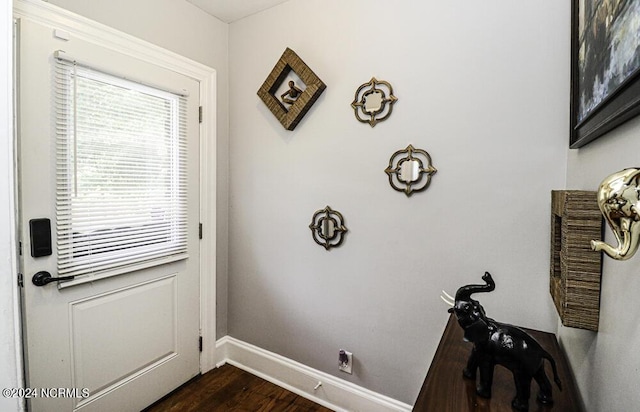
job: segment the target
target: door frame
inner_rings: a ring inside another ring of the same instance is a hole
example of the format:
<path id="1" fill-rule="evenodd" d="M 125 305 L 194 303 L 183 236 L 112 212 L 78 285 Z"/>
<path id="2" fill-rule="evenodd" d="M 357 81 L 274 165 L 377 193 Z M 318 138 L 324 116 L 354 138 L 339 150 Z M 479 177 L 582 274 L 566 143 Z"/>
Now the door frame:
<path id="1" fill-rule="evenodd" d="M 14 92 L 13 34 L 12 0 L 0 5 L 0 234 L 0 261 L 4 262 L 0 269 L 0 332 L 3 336 L 3 344 L 0 350 L 0 369 L 7 371 L 0 378 L 1 387 L 18 388 L 23 386 L 22 346 L 20 317 L 20 293 L 17 284 L 17 262 L 18 262 L 15 201 L 15 168 L 14 147 L 15 136 L 14 117 Z M 0 398 L 0 410 L 24 410 L 24 403 L 19 398 Z"/>
<path id="2" fill-rule="evenodd" d="M 202 109 L 202 120 L 200 124 L 200 201 L 199 208 L 202 227 L 202 238 L 199 243 L 200 251 L 200 333 L 203 343 L 200 358 L 200 372 L 205 373 L 215 367 L 216 331 L 216 124 L 216 71 L 212 68 L 184 57 L 155 45 L 40 0 L 15 0 L 13 9 L 14 19 L 30 20 L 57 29 L 60 36 L 71 35 L 80 39 L 98 44 L 128 56 L 134 57 L 197 80 L 200 86 L 200 105 Z M 17 189 L 18 185 L 14 178 L 11 186 Z"/>

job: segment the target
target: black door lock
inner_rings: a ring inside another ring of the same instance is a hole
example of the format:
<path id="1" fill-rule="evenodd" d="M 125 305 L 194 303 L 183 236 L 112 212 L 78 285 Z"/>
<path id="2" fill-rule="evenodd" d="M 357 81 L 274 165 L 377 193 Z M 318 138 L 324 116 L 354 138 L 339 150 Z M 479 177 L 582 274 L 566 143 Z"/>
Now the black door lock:
<path id="1" fill-rule="evenodd" d="M 52 253 L 52 247 L 51 230 L 50 219 L 46 218 L 40 218 L 38 219 L 31 219 L 29 222 L 31 242 L 31 256 L 35 258 L 36 257 L 50 256 Z"/>

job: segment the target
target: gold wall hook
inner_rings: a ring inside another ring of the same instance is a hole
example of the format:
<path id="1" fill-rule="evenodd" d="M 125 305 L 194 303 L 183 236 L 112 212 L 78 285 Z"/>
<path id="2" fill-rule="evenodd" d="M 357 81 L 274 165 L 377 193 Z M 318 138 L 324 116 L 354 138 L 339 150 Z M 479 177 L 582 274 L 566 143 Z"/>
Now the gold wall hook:
<path id="1" fill-rule="evenodd" d="M 629 168 L 613 174 L 604 179 L 599 187 L 597 195 L 598 205 L 604 217 L 611 229 L 618 243 L 618 246 L 612 246 L 602 241 L 592 240 L 591 245 L 593 250 L 603 252 L 610 257 L 617 260 L 627 260 L 635 254 L 640 244 L 640 216 L 639 212 L 640 204 L 640 168 Z"/>

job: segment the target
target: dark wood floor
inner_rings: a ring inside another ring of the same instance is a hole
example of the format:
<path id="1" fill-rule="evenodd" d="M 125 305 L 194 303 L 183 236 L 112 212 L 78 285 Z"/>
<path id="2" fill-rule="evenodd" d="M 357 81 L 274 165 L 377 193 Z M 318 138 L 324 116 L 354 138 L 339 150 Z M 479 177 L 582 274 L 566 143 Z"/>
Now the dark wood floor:
<path id="1" fill-rule="evenodd" d="M 164 398 L 144 410 L 144 412 L 160 412 L 168 411 L 181 412 L 204 411 L 231 411 L 264 412 L 270 411 L 285 412 L 332 412 L 330 410 L 233 366 L 228 364 L 193 379 Z"/>

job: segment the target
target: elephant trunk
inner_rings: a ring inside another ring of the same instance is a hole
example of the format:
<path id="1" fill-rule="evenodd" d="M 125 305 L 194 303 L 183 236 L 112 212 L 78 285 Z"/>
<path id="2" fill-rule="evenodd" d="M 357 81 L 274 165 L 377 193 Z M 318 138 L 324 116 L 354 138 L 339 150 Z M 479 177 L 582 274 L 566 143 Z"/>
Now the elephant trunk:
<path id="1" fill-rule="evenodd" d="M 470 296 L 475 293 L 484 292 L 492 292 L 495 288 L 495 283 L 492 278 L 491 274 L 489 272 L 485 272 L 484 276 L 482 278 L 486 283 L 483 285 L 468 285 L 460 287 L 456 293 L 455 298 L 456 302 L 461 301 L 466 301 L 470 300 Z"/>
<path id="2" fill-rule="evenodd" d="M 631 258 L 636 252 L 640 243 L 640 222 L 632 221 L 628 218 L 620 218 L 620 230 L 613 229 L 615 237 L 618 242 L 617 248 L 602 241 L 592 240 L 591 242 L 591 246 L 594 251 L 602 251 L 610 257 L 617 260 L 626 260 Z"/>

